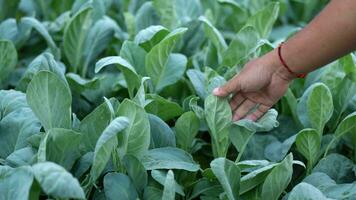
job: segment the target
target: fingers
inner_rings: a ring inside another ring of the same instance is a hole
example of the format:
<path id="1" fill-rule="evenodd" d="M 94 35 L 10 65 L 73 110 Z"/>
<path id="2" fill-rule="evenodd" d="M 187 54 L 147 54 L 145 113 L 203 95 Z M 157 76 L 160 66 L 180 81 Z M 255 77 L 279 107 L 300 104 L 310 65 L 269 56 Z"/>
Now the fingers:
<path id="1" fill-rule="evenodd" d="M 231 79 L 224 85 L 220 87 L 214 89 L 213 92 L 214 95 L 222 97 L 225 97 L 232 93 L 236 93 L 236 92 L 240 91 L 241 85 L 240 87 L 240 82 L 237 75 L 235 77 Z"/>
<path id="2" fill-rule="evenodd" d="M 239 93 L 234 96 L 233 97 L 230 101 L 230 106 L 232 111 L 234 111 L 245 99 L 245 97 L 240 93 Z"/>
<path id="3" fill-rule="evenodd" d="M 256 106 L 256 103 L 248 99 L 246 99 L 235 111 L 233 117 L 233 121 L 237 121 L 243 118 L 250 110 Z"/>
<path id="4" fill-rule="evenodd" d="M 252 113 L 247 115 L 246 118 L 247 119 L 254 121 L 255 121 L 261 117 L 268 111 L 270 107 L 266 106 L 261 104 L 261 105 L 258 106 L 256 110 L 257 111 L 255 111 Z"/>

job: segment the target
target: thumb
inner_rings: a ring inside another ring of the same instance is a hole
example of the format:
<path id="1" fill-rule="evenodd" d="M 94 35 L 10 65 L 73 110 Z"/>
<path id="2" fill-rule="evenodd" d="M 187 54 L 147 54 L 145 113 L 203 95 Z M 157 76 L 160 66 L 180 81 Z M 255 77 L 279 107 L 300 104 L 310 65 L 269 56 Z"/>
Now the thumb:
<path id="1" fill-rule="evenodd" d="M 236 76 L 228 81 L 227 83 L 220 87 L 218 87 L 213 90 L 213 94 L 217 96 L 224 97 L 228 96 L 229 94 L 239 92 L 241 88 L 240 81 L 240 79 Z"/>

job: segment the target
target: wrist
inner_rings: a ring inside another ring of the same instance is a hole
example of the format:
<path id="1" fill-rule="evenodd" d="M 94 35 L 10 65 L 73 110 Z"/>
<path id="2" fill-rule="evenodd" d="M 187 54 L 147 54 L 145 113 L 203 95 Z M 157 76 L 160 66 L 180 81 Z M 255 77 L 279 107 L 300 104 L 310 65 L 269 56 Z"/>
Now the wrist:
<path id="1" fill-rule="evenodd" d="M 292 73 L 284 66 L 283 65 L 279 58 L 277 49 L 274 49 L 274 50 L 268 53 L 264 56 L 268 63 L 267 65 L 269 69 L 272 73 L 272 76 L 276 76 L 288 82 L 290 82 L 296 78 L 295 74 Z"/>

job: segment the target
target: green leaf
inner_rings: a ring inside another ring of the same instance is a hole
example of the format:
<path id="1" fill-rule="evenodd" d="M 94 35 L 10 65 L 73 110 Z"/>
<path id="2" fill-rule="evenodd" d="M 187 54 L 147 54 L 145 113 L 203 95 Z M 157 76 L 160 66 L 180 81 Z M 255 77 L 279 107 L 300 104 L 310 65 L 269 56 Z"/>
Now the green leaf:
<path id="1" fill-rule="evenodd" d="M 17 91 L 11 90 L 0 90 L 0 147 L 0 158 L 5 158 L 15 151 L 23 148 L 28 146 L 27 139 L 39 132 L 41 127 L 38 120 L 32 111 L 29 107 L 26 101 L 26 96 L 22 93 Z"/>
<path id="2" fill-rule="evenodd" d="M 162 195 L 163 191 L 157 188 L 152 186 L 148 186 L 147 188 L 146 186 L 143 197 L 144 200 L 157 199 L 162 199 Z"/>
<path id="3" fill-rule="evenodd" d="M 98 78 L 88 79 L 83 78 L 77 74 L 73 73 L 67 73 L 66 76 L 66 78 L 72 90 L 80 94 L 81 93 L 86 90 L 89 89 L 98 89 L 100 86 L 100 81 Z"/>
<path id="4" fill-rule="evenodd" d="M 250 172 L 242 177 L 241 176 L 240 189 L 240 194 L 243 194 L 255 188 L 259 185 L 264 182 L 266 178 L 273 168 L 279 164 L 277 163 L 269 163 L 265 166 L 263 166 L 263 165 L 259 168 Z M 245 162 L 245 163 L 243 164 L 247 164 L 246 162 L 252 162 L 250 161 L 244 161 L 239 163 L 238 164 L 238 165 L 241 169 L 241 165 Z"/>
<path id="5" fill-rule="evenodd" d="M 35 18 L 31 17 L 24 17 L 22 18 L 21 19 L 22 23 L 23 23 L 32 27 L 44 38 L 47 43 L 47 44 L 50 49 L 56 60 L 59 60 L 61 56 L 60 53 L 61 53 L 60 50 L 55 43 L 50 35 L 48 31 L 43 24 Z"/>
<path id="6" fill-rule="evenodd" d="M 125 41 L 122 46 L 120 52 L 120 57 L 121 57 L 126 60 L 134 67 L 138 74 L 144 76 L 146 75 L 145 66 L 145 60 L 146 54 L 147 54 L 145 50 L 137 44 L 131 41 Z"/>
<path id="7" fill-rule="evenodd" d="M 175 185 L 174 174 L 172 170 L 169 170 L 166 177 L 164 185 L 163 195 L 162 196 L 162 200 L 175 200 Z"/>
<path id="8" fill-rule="evenodd" d="M 28 85 L 36 74 L 41 71 L 43 70 L 52 72 L 55 74 L 65 82 L 66 80 L 65 75 L 64 77 L 65 70 L 65 66 L 57 62 L 54 58 L 52 54 L 48 53 L 43 53 L 38 56 L 31 62 L 27 68 L 16 89 L 23 91 L 26 91 Z"/>
<path id="9" fill-rule="evenodd" d="M 118 56 L 109 56 L 111 57 L 106 57 L 99 60 L 96 64 L 95 69 L 95 73 L 97 73 L 105 67 L 109 66 L 110 65 L 115 64 L 119 70 L 123 73 L 125 80 L 127 84 L 128 90 L 130 97 L 134 98 L 134 90 L 139 88 L 141 83 L 141 77 L 139 76 L 134 68 L 129 62 L 122 58 Z"/>
<path id="10" fill-rule="evenodd" d="M 104 102 L 96 108 L 83 119 L 80 124 L 79 129 L 81 133 L 83 133 L 81 148 L 81 150 L 86 152 L 90 151 L 94 151 L 96 143 L 98 139 L 104 130 L 109 124 L 111 121 L 113 117 L 111 111 L 106 102 Z"/>
<path id="11" fill-rule="evenodd" d="M 30 192 L 33 181 L 33 175 L 30 167 L 11 168 L 7 166 L 0 166 L 0 187 L 1 199 L 21 200 L 25 200 L 29 199 L 30 195 Z"/>
<path id="12" fill-rule="evenodd" d="M 34 162 L 36 155 L 36 151 L 34 148 L 30 147 L 26 147 L 17 150 L 12 153 L 6 158 L 6 162 L 11 166 L 20 167 L 18 166 L 30 165 Z"/>
<path id="13" fill-rule="evenodd" d="M 339 138 L 349 133 L 354 134 L 356 133 L 356 112 L 354 112 L 345 117 L 338 126 L 335 132 L 336 137 Z M 355 141 L 354 143 L 356 143 Z"/>
<path id="14" fill-rule="evenodd" d="M 11 41 L 5 40 L 0 40 L 0 84 L 3 84 L 7 79 L 11 72 L 15 69 L 17 62 L 18 57 L 16 49 L 14 45 Z"/>
<path id="15" fill-rule="evenodd" d="M 320 172 L 313 172 L 312 174 L 304 178 L 303 182 L 310 184 L 317 188 L 321 191 L 323 192 L 327 190 L 327 188 L 331 187 L 332 186 L 336 185 L 336 182 L 330 178 L 327 174 Z"/>
<path id="16" fill-rule="evenodd" d="M 108 125 L 102 133 L 98 140 L 96 144 L 94 153 L 93 164 L 90 172 L 91 178 L 91 183 L 94 183 L 101 174 L 110 158 L 111 155 L 113 151 L 116 151 L 116 148 L 118 144 L 117 138 L 117 134 L 122 132 L 128 127 L 130 122 L 129 121 L 126 117 L 117 117 Z"/>
<path id="17" fill-rule="evenodd" d="M 178 62 L 179 64 L 175 63 L 173 66 L 170 61 L 170 54 L 174 47 L 177 42 L 180 38 L 187 30 L 186 28 L 178 28 L 173 31 L 169 34 L 161 41 L 155 46 L 151 50 L 146 56 L 146 70 L 147 74 L 152 80 L 155 89 L 158 93 L 161 90 L 166 86 L 172 84 L 176 82 L 184 72 L 186 63 L 186 59 L 181 56 L 172 58 L 174 62 Z M 168 74 L 173 71 L 178 69 L 180 73 L 176 75 Z M 170 78 L 174 77 L 174 80 L 168 81 L 165 75 L 169 75 Z"/>
<path id="18" fill-rule="evenodd" d="M 179 116 L 183 113 L 183 109 L 180 106 L 180 105 L 167 99 L 155 94 L 149 94 L 145 96 L 150 102 L 145 106 L 145 110 L 149 113 L 156 115 L 162 119 L 162 120 L 167 121 L 175 117 Z"/>
<path id="19" fill-rule="evenodd" d="M 315 83 L 306 90 L 301 98 L 301 100 L 297 106 L 297 112 L 300 120 L 303 125 L 307 128 L 313 128 L 317 130 L 320 136 L 322 135 L 324 127 L 327 122 L 331 117 L 333 112 L 333 105 L 331 93 L 327 86 L 322 83 Z"/>
<path id="20" fill-rule="evenodd" d="M 47 131 L 48 137 L 46 145 L 47 145 L 46 150 L 46 160 L 54 162 L 64 167 L 65 169 L 70 170 L 74 164 L 74 163 L 80 156 L 78 149 L 78 147 L 81 141 L 81 134 L 77 132 L 67 129 L 57 128 L 53 128 Z"/>
<path id="21" fill-rule="evenodd" d="M 255 27 L 256 29 L 259 33 L 261 38 L 268 38 L 269 35 L 272 29 L 274 24 L 277 19 L 279 14 L 279 10 L 280 6 L 278 2 L 275 2 L 271 3 L 263 9 L 257 12 L 256 14 L 249 18 L 246 24 Z"/>
<path id="22" fill-rule="evenodd" d="M 175 134 L 178 147 L 179 147 L 188 152 L 191 152 L 192 144 L 192 142 L 198 133 L 200 125 L 200 122 L 198 118 L 195 114 L 194 112 L 190 111 L 191 112 L 187 112 L 180 116 L 176 122 L 175 127 L 176 134 Z"/>
<path id="23" fill-rule="evenodd" d="M 234 123 L 240 126 L 244 127 L 249 130 L 257 132 L 266 132 L 270 131 L 274 128 L 275 128 L 279 126 L 279 122 L 277 120 L 278 112 L 274 109 L 270 109 L 258 120 L 255 122 L 250 120 L 244 119 L 240 120 Z"/>
<path id="24" fill-rule="evenodd" d="M 150 125 L 149 121 L 148 116 L 144 109 L 129 99 L 126 99 L 121 103 L 116 115 L 127 117 L 129 121 L 129 125 L 123 132 L 123 133 L 118 136 L 119 140 L 119 151 L 122 156 L 128 154 L 134 155 L 139 158 L 144 154 L 145 154 L 149 147 L 150 141 Z"/>
<path id="25" fill-rule="evenodd" d="M 317 130 L 311 129 L 305 129 L 301 131 L 297 134 L 296 141 L 296 145 L 297 149 L 308 161 L 308 170 L 311 170 L 312 166 L 314 165 L 318 158 L 321 144 L 321 139 L 319 136 L 318 132 L 315 131 Z"/>
<path id="26" fill-rule="evenodd" d="M 228 47 L 222 35 L 219 31 L 219 30 L 215 28 L 211 22 L 206 18 L 202 16 L 198 19 L 204 23 L 204 31 L 206 35 L 206 38 L 207 36 L 218 51 L 219 54 L 221 54 L 225 51 L 226 51 Z"/>
<path id="27" fill-rule="evenodd" d="M 235 200 L 239 199 L 240 181 L 240 176 L 241 176 L 239 167 L 233 162 L 224 158 L 215 158 L 210 164 L 212 170 L 215 175 L 224 189 L 225 192 L 229 200 Z"/>
<path id="28" fill-rule="evenodd" d="M 70 64 L 70 68 L 69 68 L 71 72 L 77 73 L 79 69 L 84 63 L 83 58 L 83 54 L 85 46 L 86 39 L 93 22 L 92 17 L 93 8 L 88 7 L 82 10 L 74 16 L 68 24 L 65 30 L 63 40 L 64 52 Z"/>
<path id="29" fill-rule="evenodd" d="M 176 145 L 176 140 L 175 135 L 171 128 L 160 118 L 155 115 L 151 114 L 149 114 L 150 129 L 151 135 L 150 149 L 165 147 L 170 147 L 168 146 L 175 147 Z"/>
<path id="30" fill-rule="evenodd" d="M 105 195 L 108 200 L 115 200 L 119 199 L 126 200 L 136 200 L 138 197 L 137 193 L 133 184 L 129 178 L 129 177 L 124 174 L 120 173 L 108 173 L 104 178 L 104 189 Z"/>
<path id="31" fill-rule="evenodd" d="M 225 157 L 228 147 L 229 141 L 228 135 L 229 137 L 229 129 L 231 125 L 232 117 L 231 109 L 227 99 L 222 99 L 213 95 L 209 95 L 205 100 L 205 113 L 207 124 L 209 128 L 212 141 L 212 145 L 214 157 Z"/>
<path id="32" fill-rule="evenodd" d="M 338 183 L 351 182 L 353 181 L 355 176 L 352 171 L 353 167 L 353 162 L 344 156 L 339 154 L 331 154 L 326 157 L 320 160 L 318 164 L 314 167 L 313 172 L 313 173 L 318 172 L 322 172 L 326 174 L 331 178 Z"/>
<path id="33" fill-rule="evenodd" d="M 134 40 L 134 42 L 142 47 L 148 52 L 157 44 L 165 38 L 169 33 L 168 29 L 162 26 L 158 25 L 154 26 L 150 26 L 146 28 L 141 30 L 136 36 Z"/>
<path id="34" fill-rule="evenodd" d="M 160 17 L 160 21 L 164 26 L 169 28 L 170 29 L 176 28 L 178 25 L 177 15 L 175 7 L 175 1 L 156 0 L 153 0 L 153 5 Z"/>
<path id="35" fill-rule="evenodd" d="M 295 186 L 291 192 L 288 197 L 288 200 L 327 200 L 327 199 L 320 190 L 319 190 L 313 186 L 307 183 L 303 183 L 303 182 Z"/>
<path id="36" fill-rule="evenodd" d="M 188 69 L 186 73 L 195 90 L 196 93 L 200 98 L 205 99 L 208 95 L 207 90 L 205 86 L 206 78 L 204 74 L 204 73 L 199 70 L 195 69 Z"/>
<path id="37" fill-rule="evenodd" d="M 166 172 L 162 170 L 152 170 L 151 173 L 152 178 L 162 185 L 164 188 L 166 183 L 165 182 L 168 177 L 168 172 Z M 174 180 L 173 179 L 174 183 L 175 193 L 177 193 L 181 195 L 181 196 L 185 196 L 183 189 L 184 188 L 180 185 Z"/>
<path id="38" fill-rule="evenodd" d="M 246 26 L 240 30 L 233 39 L 226 50 L 223 54 L 223 60 L 222 64 L 231 67 L 233 67 L 238 64 L 243 60 L 247 58 L 252 53 L 256 52 L 259 42 L 259 37 L 258 33 L 254 27 L 250 26 Z"/>
<path id="39" fill-rule="evenodd" d="M 146 171 L 144 167 L 140 161 L 135 157 L 131 155 L 125 155 L 122 161 L 123 165 L 124 165 L 129 177 L 130 177 L 136 189 L 139 193 L 143 192 L 144 189 L 147 185 L 148 181 L 148 176 Z"/>
<path id="40" fill-rule="evenodd" d="M 163 169 L 180 169 L 193 172 L 199 170 L 199 164 L 196 163 L 193 159 L 191 155 L 184 151 L 180 149 L 171 147 L 165 147 L 163 148 L 158 148 L 149 150 L 145 156 L 143 157 L 141 161 L 144 166 L 146 170 Z"/>
<path id="41" fill-rule="evenodd" d="M 275 167 L 273 169 L 269 175 L 267 177 L 264 183 L 263 184 L 261 196 L 266 199 L 273 200 L 277 200 L 280 198 L 279 197 L 286 188 L 290 182 L 292 177 L 293 171 L 293 155 L 289 154 L 282 162 Z"/>
<path id="42" fill-rule="evenodd" d="M 54 163 L 50 162 L 41 162 L 43 163 L 38 163 L 32 166 L 32 170 L 37 181 L 45 193 L 55 198 L 64 198 L 85 199 L 85 195 L 83 190 L 80 185 L 77 179 L 75 178 L 68 172 L 62 167 Z"/>
<path id="43" fill-rule="evenodd" d="M 239 153 L 239 155 L 236 160 L 238 162 L 241 158 L 247 145 L 252 137 L 254 135 L 255 131 L 252 131 L 235 123 L 234 122 L 231 126 L 229 133 L 229 138 L 232 143 L 236 149 Z"/>
<path id="44" fill-rule="evenodd" d="M 120 29 L 114 20 L 106 16 L 101 19 L 97 21 L 96 22 L 90 29 L 86 38 L 86 41 L 84 42 L 84 46 L 83 48 L 84 52 L 82 52 L 83 60 L 83 67 L 81 75 L 85 76 L 88 68 L 98 56 L 101 53 L 107 48 L 109 44 L 112 39 L 115 32 Z M 88 72 L 92 73 L 92 71 Z"/>
<path id="45" fill-rule="evenodd" d="M 80 178 L 86 173 L 91 166 L 93 162 L 94 153 L 93 152 L 89 152 L 80 157 L 71 170 L 74 176 L 79 179 Z"/>
<path id="46" fill-rule="evenodd" d="M 30 83 L 29 83 L 26 94 L 27 100 L 29 105 L 35 114 L 41 122 L 42 126 L 47 130 L 54 128 L 64 128 L 71 129 L 71 108 L 72 98 L 70 90 L 66 84 L 55 74 L 51 72 L 47 71 L 41 71 L 35 75 Z"/>

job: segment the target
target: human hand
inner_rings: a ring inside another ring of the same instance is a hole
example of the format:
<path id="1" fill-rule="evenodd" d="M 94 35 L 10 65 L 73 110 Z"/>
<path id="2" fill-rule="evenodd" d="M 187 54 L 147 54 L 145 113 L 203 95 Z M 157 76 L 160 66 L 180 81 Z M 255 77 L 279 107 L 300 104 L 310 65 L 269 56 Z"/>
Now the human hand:
<path id="1" fill-rule="evenodd" d="M 266 112 L 284 95 L 288 88 L 289 84 L 294 78 L 294 76 L 284 68 L 280 62 L 276 51 L 272 51 L 264 56 L 251 61 L 246 64 L 239 74 L 236 75 L 223 86 L 214 89 L 213 94 L 217 96 L 224 97 L 232 94 L 232 97 L 230 101 L 230 105 L 233 112 L 233 122 L 245 118 L 255 121 L 261 117 Z"/>

